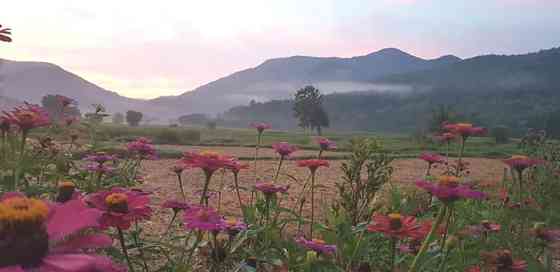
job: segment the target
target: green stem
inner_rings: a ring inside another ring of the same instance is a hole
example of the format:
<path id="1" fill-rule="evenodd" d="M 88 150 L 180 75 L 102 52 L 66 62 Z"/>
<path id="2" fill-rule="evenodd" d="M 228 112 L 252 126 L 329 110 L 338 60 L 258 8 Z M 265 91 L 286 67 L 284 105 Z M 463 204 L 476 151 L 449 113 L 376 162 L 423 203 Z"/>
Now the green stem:
<path id="1" fill-rule="evenodd" d="M 315 180 L 315 171 L 312 171 L 311 184 L 311 222 L 310 231 L 310 235 L 309 239 L 313 239 L 313 235 L 314 219 L 314 198 Z"/>
<path id="2" fill-rule="evenodd" d="M 128 267 L 131 272 L 134 272 L 134 268 L 130 259 L 126 245 L 124 235 L 122 229 L 119 227 L 117 227 L 118 234 L 120 242 L 121 247 L 127 263 Z"/>
<path id="3" fill-rule="evenodd" d="M 278 166 L 274 177 L 274 183 L 276 183 L 279 176 L 280 170 L 284 160 L 284 156 L 281 156 L 279 160 Z"/>
<path id="4" fill-rule="evenodd" d="M 257 136 L 257 143 L 255 147 L 255 152 L 254 165 L 255 177 L 255 181 L 259 180 L 258 179 L 258 165 L 259 149 L 261 142 L 262 133 L 259 132 Z"/>
<path id="5" fill-rule="evenodd" d="M 396 257 L 397 243 L 397 239 L 395 238 L 391 238 L 391 245 L 390 243 L 391 249 L 391 264 L 390 269 L 391 267 L 391 272 L 394 271 L 395 271 L 395 261 Z"/>
<path id="6" fill-rule="evenodd" d="M 182 179 L 181 174 L 177 174 L 178 181 L 180 190 L 183 198 L 183 201 L 186 201 L 186 195 L 185 193 Z"/>
<path id="7" fill-rule="evenodd" d="M 211 178 L 211 173 L 205 172 L 205 177 L 206 177 L 204 186 L 202 194 L 200 200 L 200 205 L 205 204 L 205 206 L 208 206 L 208 200 L 207 196 L 209 185 Z"/>
<path id="8" fill-rule="evenodd" d="M 243 205 L 239 189 L 238 180 L 238 174 L 236 173 L 234 173 L 234 181 L 236 193 L 238 199 L 239 205 L 240 208 L 243 215 L 244 215 L 243 209 Z"/>
<path id="9" fill-rule="evenodd" d="M 424 240 L 419 251 L 415 257 L 408 271 L 409 272 L 415 272 L 418 265 L 419 260 L 426 251 L 427 251 L 429 244 L 433 238 L 435 234 L 437 229 L 442 222 L 446 213 L 447 208 L 446 206 L 442 206 L 439 211 L 435 221 L 433 224 L 431 229 L 428 235 Z"/>

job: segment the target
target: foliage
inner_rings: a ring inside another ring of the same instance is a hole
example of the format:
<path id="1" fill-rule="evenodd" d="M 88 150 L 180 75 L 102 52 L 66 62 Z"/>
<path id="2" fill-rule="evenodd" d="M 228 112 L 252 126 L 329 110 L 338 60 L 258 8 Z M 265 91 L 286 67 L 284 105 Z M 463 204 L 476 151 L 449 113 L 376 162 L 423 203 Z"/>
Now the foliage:
<path id="1" fill-rule="evenodd" d="M 172 128 L 162 128 L 159 132 L 155 137 L 155 141 L 159 144 L 194 144 L 200 142 L 200 137 L 201 133 L 196 130 L 180 130 Z"/>
<path id="2" fill-rule="evenodd" d="M 181 116 L 177 119 L 181 125 L 203 125 L 208 121 L 208 117 L 204 114 L 200 114 L 194 113 L 195 114 L 190 114 Z"/>
<path id="3" fill-rule="evenodd" d="M 293 108 L 295 117 L 299 120 L 299 126 L 305 129 L 309 128 L 317 130 L 318 135 L 321 135 L 321 127 L 329 127 L 329 121 L 328 116 L 322 105 L 323 101 L 323 97 L 319 90 L 311 86 L 306 86 L 296 92 L 294 99 L 294 104 Z"/>
<path id="4" fill-rule="evenodd" d="M 119 125 L 124 123 L 124 120 L 125 118 L 123 114 L 119 112 L 118 112 L 114 114 L 113 113 L 112 122 L 113 124 L 117 124 Z"/>
<path id="5" fill-rule="evenodd" d="M 509 128 L 505 126 L 497 126 L 492 129 L 491 132 L 492 137 L 494 138 L 497 144 L 504 144 L 509 142 L 510 140 L 510 135 Z"/>
<path id="6" fill-rule="evenodd" d="M 378 141 L 371 139 L 356 139 L 351 142 L 351 146 L 352 154 L 348 161 L 342 163 L 343 179 L 336 184 L 338 191 L 338 201 L 333 205 L 344 209 L 344 213 L 348 215 L 350 222 L 354 225 L 360 222 L 365 221 L 371 216 L 373 209 L 371 206 L 374 199 L 383 185 L 389 182 L 393 169 L 390 165 L 392 159 L 385 153 L 381 151 L 381 146 Z M 366 178 L 361 177 L 365 166 Z"/>
<path id="7" fill-rule="evenodd" d="M 81 116 L 80 111 L 76 106 L 77 103 L 72 103 L 75 105 L 63 105 L 59 98 L 61 96 L 55 95 L 44 95 L 41 101 L 42 106 L 46 109 L 49 114 L 49 116 L 53 122 L 59 123 L 63 122 L 68 118 L 77 118 Z"/>
<path id="8" fill-rule="evenodd" d="M 130 110 L 126 112 L 126 120 L 127 122 L 130 126 L 134 127 L 138 126 L 143 117 L 143 115 L 142 113 L 137 111 Z"/>

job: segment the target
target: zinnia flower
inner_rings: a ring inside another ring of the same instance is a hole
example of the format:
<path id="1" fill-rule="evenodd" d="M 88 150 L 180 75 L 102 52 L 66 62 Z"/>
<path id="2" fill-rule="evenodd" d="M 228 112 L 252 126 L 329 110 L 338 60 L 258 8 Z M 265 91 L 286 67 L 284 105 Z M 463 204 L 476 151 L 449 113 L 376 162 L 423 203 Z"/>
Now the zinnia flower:
<path id="1" fill-rule="evenodd" d="M 10 36 L 12 33 L 10 28 L 2 28 L 2 25 L 0 25 L 0 41 L 7 42 L 11 42 L 12 40 Z"/>
<path id="2" fill-rule="evenodd" d="M 509 166 L 511 168 L 515 170 L 519 173 L 521 173 L 527 168 L 541 164 L 543 161 L 536 159 L 532 159 L 526 156 L 520 155 L 514 155 L 507 159 L 503 160 L 503 162 Z"/>
<path id="3" fill-rule="evenodd" d="M 317 142 L 319 145 L 320 149 L 324 151 L 336 149 L 337 148 L 336 143 L 326 138 L 319 138 L 317 141 Z"/>
<path id="4" fill-rule="evenodd" d="M 150 200 L 146 192 L 124 189 L 126 188 L 115 187 L 108 191 L 101 191 L 93 194 L 86 199 L 89 204 L 103 212 L 100 222 L 102 228 L 115 227 L 125 230 L 129 228 L 133 222 L 141 220 L 147 219 L 151 216 L 152 210 L 149 206 Z"/>
<path id="5" fill-rule="evenodd" d="M 131 154 L 135 155 L 136 156 L 140 159 L 156 159 L 157 157 L 156 151 L 154 146 L 152 145 L 151 140 L 148 139 L 143 137 L 141 137 L 136 140 L 128 143 L 127 146 L 127 151 Z"/>
<path id="6" fill-rule="evenodd" d="M 303 237 L 299 237 L 294 241 L 300 245 L 307 249 L 312 250 L 318 253 L 327 254 L 332 254 L 336 252 L 336 245 L 332 245 L 326 244 L 327 243 L 323 240 L 317 239 L 308 240 Z"/>
<path id="7" fill-rule="evenodd" d="M 280 142 L 272 145 L 273 149 L 282 157 L 288 157 L 299 148 L 286 142 Z"/>
<path id="8" fill-rule="evenodd" d="M 435 136 L 435 139 L 441 142 L 447 143 L 451 141 L 456 138 L 457 135 L 453 133 L 447 132 L 440 134 Z"/>
<path id="9" fill-rule="evenodd" d="M 99 164 L 94 163 L 86 165 L 85 169 L 90 172 L 102 174 L 107 174 L 111 173 L 114 169 L 114 168 L 103 164 Z"/>
<path id="10" fill-rule="evenodd" d="M 238 234 L 238 233 L 247 229 L 247 225 L 241 220 L 236 218 L 230 218 L 223 221 L 224 223 L 224 229 L 230 236 L 234 236 Z"/>
<path id="11" fill-rule="evenodd" d="M 221 216 L 217 213 L 216 209 L 210 207 L 206 207 L 194 206 L 185 212 L 184 217 L 184 224 L 185 228 L 189 230 L 210 231 L 220 231 L 225 228 L 225 223 Z"/>
<path id="12" fill-rule="evenodd" d="M 403 239 L 407 237 L 417 238 L 423 235 L 421 232 L 421 225 L 417 223 L 416 217 L 410 216 L 403 216 L 397 213 L 393 213 L 388 215 L 375 215 L 373 218 L 373 222 L 368 227 L 368 232 L 379 232 L 384 234 L 392 238 Z"/>
<path id="13" fill-rule="evenodd" d="M 86 271 L 122 271 L 120 267 L 115 266 L 108 258 L 85 253 L 94 249 L 112 246 L 112 241 L 109 236 L 89 231 L 98 227 L 98 220 L 101 214 L 98 210 L 88 208 L 79 200 L 72 200 L 60 205 L 50 205 L 42 200 L 25 197 L 17 193 L 3 194 L 0 205 L 0 251 L 3 255 L 0 259 L 0 271 L 12 272 L 55 271 L 81 272 Z"/>
<path id="14" fill-rule="evenodd" d="M 446 124 L 442 127 L 447 131 L 454 134 L 459 135 L 464 139 L 466 139 L 471 136 L 482 136 L 486 134 L 487 132 L 488 131 L 484 128 L 480 127 L 476 127 L 469 123 L 458 123 L 454 124 Z"/>
<path id="15" fill-rule="evenodd" d="M 500 231 L 501 229 L 501 225 L 499 224 L 493 223 L 487 220 L 483 220 L 480 224 L 476 225 L 467 226 L 465 230 L 460 233 L 470 235 L 477 237 L 479 237 L 482 235 L 487 235 L 490 233 L 496 233 Z"/>
<path id="16" fill-rule="evenodd" d="M 240 172 L 240 170 L 246 169 L 250 168 L 248 164 L 243 164 L 237 160 L 232 160 L 227 166 L 226 164 L 226 168 L 230 170 L 236 175 Z"/>
<path id="17" fill-rule="evenodd" d="M 437 183 L 433 183 L 428 181 L 422 180 L 417 181 L 416 184 L 419 187 L 427 191 L 438 198 L 441 201 L 445 203 L 449 203 L 462 198 L 481 199 L 485 198 L 485 194 L 481 192 L 472 190 L 470 187 L 463 185 L 459 185 L 458 178 L 453 176 L 440 176 Z"/>
<path id="18" fill-rule="evenodd" d="M 201 168 L 206 174 L 207 178 L 211 176 L 217 170 L 225 167 L 231 164 L 233 160 L 233 158 L 229 156 L 220 155 L 219 153 L 208 151 L 203 152 L 185 152 L 183 155 L 182 161 L 188 166 L 197 168 Z"/>
<path id="19" fill-rule="evenodd" d="M 179 175 L 183 174 L 181 173 L 188 168 L 186 165 L 182 164 L 178 164 L 174 165 L 171 169 L 175 174 Z"/>
<path id="20" fill-rule="evenodd" d="M 424 152 L 418 157 L 421 159 L 427 162 L 429 165 L 443 163 L 445 162 L 445 158 L 435 153 Z"/>
<path id="21" fill-rule="evenodd" d="M 277 193 L 285 193 L 288 191 L 289 187 L 288 185 L 283 186 L 281 185 L 277 185 L 271 182 L 257 182 L 256 186 L 255 184 L 255 189 L 259 191 L 260 191 L 267 196 L 272 196 Z"/>
<path id="22" fill-rule="evenodd" d="M 271 125 L 267 123 L 261 122 L 255 122 L 250 124 L 250 127 L 257 129 L 257 131 L 260 135 L 261 134 L 265 131 L 264 130 L 272 128 L 271 127 Z"/>
<path id="23" fill-rule="evenodd" d="M 56 202 L 63 203 L 67 202 L 68 201 L 78 199 L 81 197 L 81 193 L 76 190 L 76 186 L 73 182 L 69 181 L 63 181 L 58 184 L 58 193 L 56 198 Z"/>
<path id="24" fill-rule="evenodd" d="M 300 167 L 306 167 L 310 169 L 310 171 L 314 173 L 319 167 L 329 167 L 329 163 L 327 160 L 315 159 L 310 159 L 306 160 L 301 160 L 297 162 L 297 165 Z"/>
<path id="25" fill-rule="evenodd" d="M 10 112 L 4 112 L 4 117 L 12 124 L 18 126 L 23 133 L 27 133 L 31 129 L 39 127 L 48 126 L 50 122 L 49 116 L 46 110 L 39 106 L 27 103 L 22 106 L 17 107 Z"/>
<path id="26" fill-rule="evenodd" d="M 510 272 L 523 272 L 527 271 L 527 263 L 522 260 L 513 260 L 512 254 L 510 250 L 497 250 L 490 252 L 486 252 L 480 253 L 483 259 L 484 265 L 489 271 Z"/>
<path id="27" fill-rule="evenodd" d="M 182 210 L 185 210 L 190 209 L 191 205 L 186 202 L 177 200 L 168 200 L 164 202 L 162 206 L 164 208 L 169 208 L 171 209 L 176 213 Z"/>
<path id="28" fill-rule="evenodd" d="M 543 241 L 547 244 L 555 244 L 559 242 L 560 242 L 560 229 L 556 229 L 546 228 L 544 224 L 542 223 L 538 223 L 533 227 L 532 232 L 535 236 Z"/>
<path id="29" fill-rule="evenodd" d="M 88 155 L 83 159 L 86 161 L 94 162 L 99 164 L 103 164 L 109 161 L 113 161 L 117 159 L 116 158 L 114 155 L 110 155 L 103 152 L 99 152 L 97 153 L 89 155 Z"/>

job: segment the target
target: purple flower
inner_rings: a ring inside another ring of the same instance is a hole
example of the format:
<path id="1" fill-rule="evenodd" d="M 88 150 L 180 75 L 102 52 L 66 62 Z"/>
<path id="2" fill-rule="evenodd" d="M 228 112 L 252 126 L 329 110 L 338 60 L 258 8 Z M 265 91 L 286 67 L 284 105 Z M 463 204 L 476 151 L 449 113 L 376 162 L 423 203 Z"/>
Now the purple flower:
<path id="1" fill-rule="evenodd" d="M 239 232 L 247 229 L 247 226 L 243 221 L 236 218 L 232 218 L 224 220 L 224 230 L 228 232 L 229 235 L 234 236 L 238 234 Z"/>
<path id="2" fill-rule="evenodd" d="M 184 224 L 185 228 L 189 230 L 210 231 L 220 231 L 224 229 L 225 225 L 224 221 L 214 208 L 208 207 L 194 206 L 185 211 L 184 218 Z"/>
<path id="3" fill-rule="evenodd" d="M 318 253 L 328 254 L 332 254 L 336 252 L 336 245 L 327 245 L 325 241 L 318 239 L 316 239 L 308 240 L 303 237 L 299 237 L 294 241 L 300 245 L 305 248 L 312 250 Z"/>
<path id="4" fill-rule="evenodd" d="M 256 186 L 255 184 L 255 189 L 262 192 L 263 193 L 268 196 L 271 196 L 277 193 L 285 193 L 288 191 L 289 187 L 288 185 L 283 186 L 281 185 L 277 185 L 271 182 L 257 182 Z"/>
<path id="5" fill-rule="evenodd" d="M 107 174 L 111 173 L 114 169 L 114 168 L 103 164 L 93 163 L 89 163 L 91 164 L 86 165 L 85 169 L 90 172 L 103 174 Z"/>
<path id="6" fill-rule="evenodd" d="M 288 157 L 299 148 L 286 142 L 280 142 L 272 145 L 273 149 L 282 157 Z"/>
<path id="7" fill-rule="evenodd" d="M 114 227 L 118 227 L 122 229 L 128 229 L 134 221 L 147 219 L 151 216 L 152 210 L 149 206 L 150 200 L 147 193 L 141 191 L 129 190 L 124 188 L 116 187 L 108 191 L 100 191 L 89 196 L 86 200 L 87 203 L 103 212 L 100 222 L 102 228 Z"/>
<path id="8" fill-rule="evenodd" d="M 265 129 L 270 129 L 271 127 L 271 125 L 267 123 L 261 122 L 255 122 L 250 124 L 250 127 L 257 129 L 257 131 L 260 135 L 261 134 L 263 133 Z"/>
<path id="9" fill-rule="evenodd" d="M 89 155 L 88 155 L 83 159 L 86 161 L 94 162 L 99 164 L 103 164 L 109 161 L 113 161 L 117 159 L 116 158 L 114 155 L 110 155 L 103 152 L 100 152 L 95 154 Z"/>
<path id="10" fill-rule="evenodd" d="M 511 168 L 519 172 L 520 173 L 524 171 L 527 168 L 538 165 L 544 163 L 544 161 L 536 159 L 532 159 L 526 156 L 520 155 L 514 155 L 507 159 L 506 159 L 502 161 L 509 166 Z"/>
<path id="11" fill-rule="evenodd" d="M 162 206 L 164 208 L 170 208 L 176 213 L 180 211 L 181 210 L 185 210 L 190 209 L 190 204 L 187 203 L 183 201 L 175 200 L 168 200 L 164 202 Z"/>
<path id="12" fill-rule="evenodd" d="M 450 203 L 456 200 L 463 198 L 479 199 L 483 199 L 487 196 L 484 193 L 477 191 L 472 190 L 469 186 L 459 185 L 457 177 L 451 176 L 440 176 L 437 183 L 433 183 L 428 181 L 422 180 L 417 181 L 416 184 L 419 187 L 429 192 L 440 200 L 445 203 Z"/>
<path id="13" fill-rule="evenodd" d="M 0 262 L 0 271 L 12 272 L 41 271 L 67 271 L 71 272 L 94 271 L 123 271 L 121 267 L 116 266 L 106 257 L 84 253 L 97 249 L 111 246 L 112 242 L 111 238 L 104 234 L 95 233 L 95 229 L 99 226 L 98 221 L 102 214 L 97 210 L 86 207 L 81 200 L 72 200 L 60 205 L 53 205 L 38 199 L 29 198 L 16 194 L 4 194 L 0 203 L 0 223 L 3 227 L 0 231 L 0 251 L 2 255 Z"/>
<path id="14" fill-rule="evenodd" d="M 337 148 L 336 143 L 326 138 L 319 138 L 317 141 L 321 150 L 325 151 L 329 150 L 333 150 Z"/>
<path id="15" fill-rule="evenodd" d="M 143 137 L 141 137 L 136 140 L 128 143 L 127 145 L 127 149 L 129 153 L 134 155 L 141 159 L 157 159 L 157 156 L 155 148 L 152 144 L 151 140 L 148 139 Z"/>

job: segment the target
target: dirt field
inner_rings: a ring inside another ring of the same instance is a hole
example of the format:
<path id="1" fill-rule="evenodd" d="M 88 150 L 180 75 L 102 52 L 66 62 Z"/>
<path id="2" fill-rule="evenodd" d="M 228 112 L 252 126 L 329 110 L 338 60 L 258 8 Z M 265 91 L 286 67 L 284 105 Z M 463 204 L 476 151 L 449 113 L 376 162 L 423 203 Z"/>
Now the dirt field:
<path id="1" fill-rule="evenodd" d="M 169 169 L 175 164 L 176 160 L 156 160 L 143 163 L 143 172 L 145 176 L 145 182 L 142 186 L 143 189 L 154 192 L 152 204 L 157 207 L 166 200 L 180 198 L 176 174 Z M 239 205 L 233 187 L 233 175 L 229 172 L 216 172 L 213 177 L 210 189 L 219 191 L 220 187 L 222 192 L 220 202 L 218 196 L 213 197 L 211 205 L 220 209 L 221 213 L 227 216 L 236 216 L 240 215 Z M 318 170 L 317 184 L 323 187 L 316 189 L 316 207 L 329 207 L 332 200 L 336 194 L 335 184 L 341 177 L 340 165 L 345 161 L 340 160 L 330 161 L 330 168 L 322 168 Z M 295 202 L 298 197 L 303 185 L 309 174 L 308 169 L 296 167 L 295 161 L 285 161 L 278 183 L 290 185 L 289 194 L 283 205 L 289 207 L 293 207 Z M 494 183 L 500 181 L 502 177 L 504 166 L 502 162 L 498 160 L 475 158 L 469 158 L 465 160 L 470 163 L 472 173 L 469 178 L 480 183 Z M 393 182 L 404 184 L 412 182 L 424 175 L 426 163 L 417 159 L 400 159 L 393 162 L 394 169 Z M 184 171 L 183 176 L 188 200 L 192 203 L 197 203 L 199 199 L 197 193 L 202 189 L 204 180 L 202 171 L 198 169 L 192 169 Z M 156 209 L 156 214 L 148 224 L 157 229 L 165 226 L 171 215 L 171 211 L 164 209 Z M 266 180 L 272 178 L 277 165 L 277 161 L 259 161 L 259 168 L 260 176 Z M 240 172 L 240 186 L 250 189 L 255 183 L 254 169 L 251 161 L 251 168 Z M 238 156 L 244 152 L 248 154 L 254 150 L 250 148 L 218 148 L 223 154 L 233 154 Z M 250 198 L 250 191 L 242 191 L 242 198 L 246 203 Z M 286 174 L 295 177 L 298 181 L 288 178 Z M 305 209 L 310 209 L 308 200 Z M 214 148 L 203 148 L 212 150 Z M 268 150 L 264 152 L 272 152 Z"/>
<path id="2" fill-rule="evenodd" d="M 226 154 L 238 157 L 254 158 L 255 154 L 255 148 L 239 147 L 234 147 L 206 146 L 197 146 L 175 145 L 157 145 L 157 149 L 165 149 L 181 151 L 197 151 L 206 150 L 219 152 L 222 154 Z M 319 152 L 315 150 L 298 150 L 292 154 L 292 158 L 305 157 L 316 156 Z M 259 148 L 259 157 L 276 157 L 277 155 L 273 148 Z M 322 153 L 325 156 L 331 157 L 348 155 L 348 152 L 337 152 L 327 151 Z"/>

